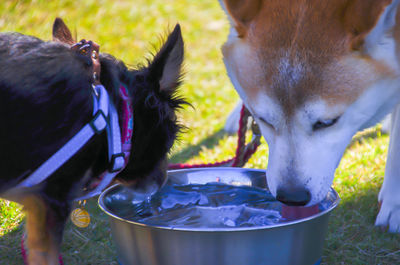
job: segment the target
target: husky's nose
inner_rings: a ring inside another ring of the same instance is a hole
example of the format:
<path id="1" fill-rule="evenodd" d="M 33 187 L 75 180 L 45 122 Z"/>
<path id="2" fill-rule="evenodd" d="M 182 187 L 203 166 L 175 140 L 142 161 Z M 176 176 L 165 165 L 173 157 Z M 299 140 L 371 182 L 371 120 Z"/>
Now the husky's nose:
<path id="1" fill-rule="evenodd" d="M 276 199 L 285 204 L 291 206 L 303 206 L 307 204 L 311 199 L 311 195 L 309 191 L 307 189 L 297 188 L 278 188 L 277 193 Z"/>

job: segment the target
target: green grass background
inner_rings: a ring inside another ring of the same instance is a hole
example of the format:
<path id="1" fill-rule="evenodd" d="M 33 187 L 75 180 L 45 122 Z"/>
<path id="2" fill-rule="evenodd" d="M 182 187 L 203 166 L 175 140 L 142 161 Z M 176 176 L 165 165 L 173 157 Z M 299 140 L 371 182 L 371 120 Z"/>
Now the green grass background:
<path id="1" fill-rule="evenodd" d="M 110 53 L 133 66 L 144 61 L 160 44 L 161 37 L 177 23 L 181 24 L 186 49 L 185 68 L 185 82 L 181 88 L 182 94 L 195 106 L 181 111 L 180 119 L 190 129 L 175 146 L 171 155 L 172 162 L 201 162 L 221 160 L 234 155 L 236 137 L 225 134 L 221 131 L 227 116 L 238 98 L 226 74 L 222 60 L 220 49 L 228 34 L 228 24 L 225 16 L 216 0 L 142 0 L 126 1 L 96 0 L 74 1 L 70 0 L 54 1 L 35 0 L 31 1 L 19 1 L 1 0 L 0 5 L 0 31 L 17 31 L 47 40 L 51 39 L 51 26 L 56 16 L 62 17 L 79 38 L 92 39 L 101 45 L 101 51 Z M 341 204 L 332 214 L 323 254 L 323 264 L 400 264 L 400 240 L 399 235 L 383 232 L 373 226 L 374 219 L 378 211 L 377 195 L 383 179 L 388 140 L 388 136 L 381 135 L 378 126 L 357 135 L 351 145 L 347 150 L 336 173 L 334 186 L 342 198 Z M 95 199 L 87 204 L 93 220 L 88 228 L 80 229 L 68 223 L 65 233 L 62 251 L 66 264 L 117 264 L 115 253 L 107 218 L 97 207 Z M 19 247 L 24 221 L 24 215 L 19 205 L 0 199 L 0 264 L 23 264 Z M 263 140 L 263 144 L 246 166 L 253 168 L 267 168 L 268 148 Z"/>

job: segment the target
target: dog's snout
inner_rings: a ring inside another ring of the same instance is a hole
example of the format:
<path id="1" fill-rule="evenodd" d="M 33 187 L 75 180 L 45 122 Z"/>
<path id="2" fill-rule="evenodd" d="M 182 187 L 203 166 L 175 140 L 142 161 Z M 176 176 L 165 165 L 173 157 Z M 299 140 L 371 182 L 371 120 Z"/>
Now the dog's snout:
<path id="1" fill-rule="evenodd" d="M 168 179 L 167 170 L 165 165 L 167 165 L 163 160 L 157 167 L 153 169 L 153 171 L 149 173 L 144 176 L 135 179 L 134 182 L 129 185 L 130 184 L 127 185 L 137 193 L 139 193 L 143 194 L 147 196 L 150 196 L 156 192 L 161 188 L 162 188 L 167 181 Z"/>
<path id="2" fill-rule="evenodd" d="M 276 199 L 285 204 L 291 206 L 305 206 L 311 199 L 311 195 L 310 191 L 304 188 L 278 188 L 277 193 Z"/>

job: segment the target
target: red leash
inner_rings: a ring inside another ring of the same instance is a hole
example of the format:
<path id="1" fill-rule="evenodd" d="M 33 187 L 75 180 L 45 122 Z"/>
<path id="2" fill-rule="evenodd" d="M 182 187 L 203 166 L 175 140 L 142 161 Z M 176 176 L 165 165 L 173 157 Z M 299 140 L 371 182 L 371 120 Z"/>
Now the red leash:
<path id="1" fill-rule="evenodd" d="M 261 134 L 258 126 L 253 119 L 251 127 L 253 134 L 252 139 L 250 143 L 246 145 L 245 142 L 248 121 L 251 116 L 248 110 L 243 105 L 241 110 L 239 123 L 237 147 L 235 157 L 222 161 L 213 163 L 191 164 L 183 164 L 179 163 L 175 164 L 170 164 L 168 169 L 186 169 L 191 168 L 214 167 L 226 166 L 237 167 L 243 167 L 246 163 L 255 152 L 260 144 Z"/>

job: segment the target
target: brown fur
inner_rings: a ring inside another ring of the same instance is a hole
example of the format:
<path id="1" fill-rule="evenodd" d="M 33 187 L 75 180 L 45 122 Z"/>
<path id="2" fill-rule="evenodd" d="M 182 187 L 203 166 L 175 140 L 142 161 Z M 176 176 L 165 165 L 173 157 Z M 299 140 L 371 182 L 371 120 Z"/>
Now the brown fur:
<path id="1" fill-rule="evenodd" d="M 259 12 L 263 0 L 233 0 L 231 1 L 226 1 L 226 7 L 228 11 L 235 20 L 236 26 L 235 24 L 236 29 L 242 38 L 246 33 L 246 29 L 251 21 L 252 21 Z"/>
<path id="2" fill-rule="evenodd" d="M 344 25 L 346 29 L 349 33 L 353 35 L 351 46 L 354 49 L 359 49 L 362 45 L 367 34 L 376 24 L 379 18 L 383 12 L 386 6 L 393 2 L 390 0 L 355 0 L 351 1 L 348 1 L 343 19 Z"/>
<path id="3" fill-rule="evenodd" d="M 55 232 L 54 226 L 59 225 L 55 223 L 55 217 L 51 215 L 52 211 L 49 211 L 48 207 L 40 197 L 39 195 L 27 195 L 22 200 L 22 204 L 24 205 L 24 209 L 27 215 L 26 226 L 26 230 L 28 235 L 27 244 L 29 251 L 29 255 L 28 260 L 30 265 L 54 264 L 58 264 L 59 242 L 61 238 L 57 238 L 52 232 Z"/>
<path id="4" fill-rule="evenodd" d="M 53 40 L 56 41 L 67 44 L 72 45 L 76 43 L 76 41 L 72 36 L 71 32 L 70 31 L 62 19 L 58 18 L 56 18 L 55 23 L 54 21 L 52 36 L 53 34 Z"/>

